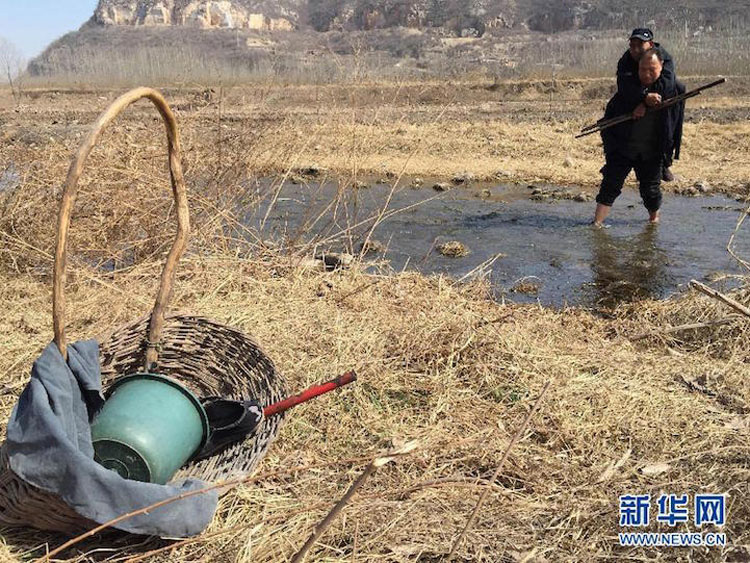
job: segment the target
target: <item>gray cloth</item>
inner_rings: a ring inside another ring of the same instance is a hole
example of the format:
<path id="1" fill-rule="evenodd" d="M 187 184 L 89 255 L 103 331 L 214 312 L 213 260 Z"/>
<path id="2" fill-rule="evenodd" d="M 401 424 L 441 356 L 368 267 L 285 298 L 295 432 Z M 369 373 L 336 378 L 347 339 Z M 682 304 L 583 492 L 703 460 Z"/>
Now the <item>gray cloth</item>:
<path id="1" fill-rule="evenodd" d="M 206 485 L 200 481 L 191 479 L 166 486 L 128 480 L 94 462 L 86 398 L 101 397 L 101 380 L 98 342 L 91 340 L 68 345 L 68 364 L 63 358 L 55 344 L 51 342 L 33 365 L 30 381 L 22 393 L 8 423 L 6 446 L 11 469 L 27 482 L 41 489 L 58 495 L 78 514 L 99 523 L 104 523 L 119 516 Z M 216 509 L 218 498 L 216 490 L 171 503 L 142 515 L 134 516 L 113 527 L 133 533 L 169 537 L 184 537 L 198 534 L 208 526 Z"/>

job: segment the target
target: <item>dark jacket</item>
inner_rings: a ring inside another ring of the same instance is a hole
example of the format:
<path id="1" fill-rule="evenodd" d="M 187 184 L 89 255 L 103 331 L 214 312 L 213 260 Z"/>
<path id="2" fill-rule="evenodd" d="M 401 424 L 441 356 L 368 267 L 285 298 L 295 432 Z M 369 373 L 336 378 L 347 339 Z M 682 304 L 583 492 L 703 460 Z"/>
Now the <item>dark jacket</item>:
<path id="1" fill-rule="evenodd" d="M 607 105 L 604 115 L 605 120 L 626 113 L 632 113 L 636 106 L 641 103 L 649 92 L 656 92 L 665 99 L 685 92 L 685 88 L 677 79 L 675 75 L 674 61 L 668 51 L 658 43 L 653 43 L 661 52 L 663 61 L 661 75 L 657 81 L 648 89 L 643 86 L 638 75 L 638 62 L 630 56 L 630 51 L 625 51 L 617 64 L 617 92 Z M 664 127 L 662 145 L 665 159 L 669 162 L 674 158 L 679 160 L 682 141 L 682 127 L 684 116 L 685 104 L 684 102 L 661 112 L 669 115 L 668 122 Z M 622 146 L 622 139 L 627 142 L 633 122 L 629 121 L 625 126 L 612 128 L 620 131 L 602 130 L 602 140 L 604 144 L 604 151 L 615 150 L 617 146 Z"/>
<path id="2" fill-rule="evenodd" d="M 632 113 L 644 99 L 647 93 L 657 92 L 665 99 L 675 96 L 678 92 L 674 74 L 674 65 L 670 56 L 662 49 L 664 59 L 662 73 L 658 80 L 649 87 L 642 86 L 638 73 L 638 63 L 631 58 L 629 52 L 625 53 L 618 63 L 618 90 L 608 103 L 605 112 L 604 119 Z M 680 103 L 659 111 L 660 120 L 659 135 L 659 146 L 663 156 L 670 161 L 673 151 L 678 159 L 682 125 L 683 112 Z M 605 153 L 624 151 L 630 138 L 633 119 L 604 130 L 601 134 Z"/>

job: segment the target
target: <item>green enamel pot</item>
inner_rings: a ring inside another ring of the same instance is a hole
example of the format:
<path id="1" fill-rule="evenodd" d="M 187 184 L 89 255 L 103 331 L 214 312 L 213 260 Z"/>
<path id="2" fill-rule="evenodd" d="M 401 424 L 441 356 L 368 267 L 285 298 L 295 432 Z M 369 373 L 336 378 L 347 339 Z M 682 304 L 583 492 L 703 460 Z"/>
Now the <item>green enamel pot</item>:
<path id="1" fill-rule="evenodd" d="M 176 381 L 157 374 L 141 373 L 120 378 L 110 387 L 107 400 L 90 426 L 96 462 L 128 479 L 161 484 L 167 483 L 174 475 L 206 442 L 209 432 L 208 418 L 198 398 Z"/>

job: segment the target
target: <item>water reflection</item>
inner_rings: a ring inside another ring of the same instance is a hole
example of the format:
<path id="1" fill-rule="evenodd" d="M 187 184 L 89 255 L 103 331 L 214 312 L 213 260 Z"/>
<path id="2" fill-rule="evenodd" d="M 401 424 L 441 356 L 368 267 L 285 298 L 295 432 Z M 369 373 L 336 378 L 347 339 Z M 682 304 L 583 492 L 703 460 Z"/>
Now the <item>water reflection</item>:
<path id="1" fill-rule="evenodd" d="M 609 308 L 623 302 L 630 302 L 642 299 L 661 297 L 674 282 L 666 269 L 669 265 L 667 252 L 659 245 L 658 226 L 646 225 L 643 231 L 635 236 L 615 238 L 607 229 L 592 229 L 592 260 L 591 267 L 593 275 L 591 286 L 594 290 L 593 301 L 597 306 Z"/>
<path id="2" fill-rule="evenodd" d="M 536 202 L 529 199 L 525 187 L 499 187 L 493 200 L 477 198 L 471 190 L 457 189 L 436 195 L 432 190 L 404 189 L 390 195 L 390 186 L 374 185 L 368 189 L 341 192 L 336 185 L 284 185 L 270 209 L 267 202 L 246 214 L 244 224 L 285 242 L 329 239 L 332 251 L 356 249 L 358 240 L 373 224 L 362 219 L 377 216 L 387 201 L 389 210 L 403 210 L 385 219 L 372 236 L 388 247 L 385 256 L 392 270 L 417 269 L 427 274 L 440 273 L 461 278 L 498 253 L 505 255 L 493 265 L 490 280 L 499 295 L 523 279 L 539 279 L 541 285 L 537 294 L 512 293 L 511 300 L 552 304 L 574 304 L 608 308 L 621 301 L 666 297 L 681 284 L 712 271 L 737 272 L 737 267 L 725 253 L 726 242 L 736 223 L 736 212 L 722 206 L 732 202 L 718 195 L 695 199 L 665 195 L 663 224 L 655 229 L 645 227 L 637 192 L 628 190 L 621 195 L 609 230 L 593 230 L 589 225 L 593 206 L 573 201 Z M 448 258 L 434 251 L 435 241 L 442 242 L 456 239 L 471 250 L 465 258 Z M 349 237 L 331 236 L 354 225 Z"/>

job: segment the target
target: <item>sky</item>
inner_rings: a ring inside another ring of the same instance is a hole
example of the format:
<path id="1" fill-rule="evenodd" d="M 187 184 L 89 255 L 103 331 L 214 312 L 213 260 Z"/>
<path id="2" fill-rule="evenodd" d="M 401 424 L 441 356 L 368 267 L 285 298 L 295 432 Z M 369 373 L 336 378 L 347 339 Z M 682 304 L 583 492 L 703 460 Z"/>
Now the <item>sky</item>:
<path id="1" fill-rule="evenodd" d="M 68 32 L 76 30 L 91 17 L 97 4 L 97 0 L 0 0 L 0 36 L 8 40 L 28 59 L 40 54 L 48 44 Z"/>

